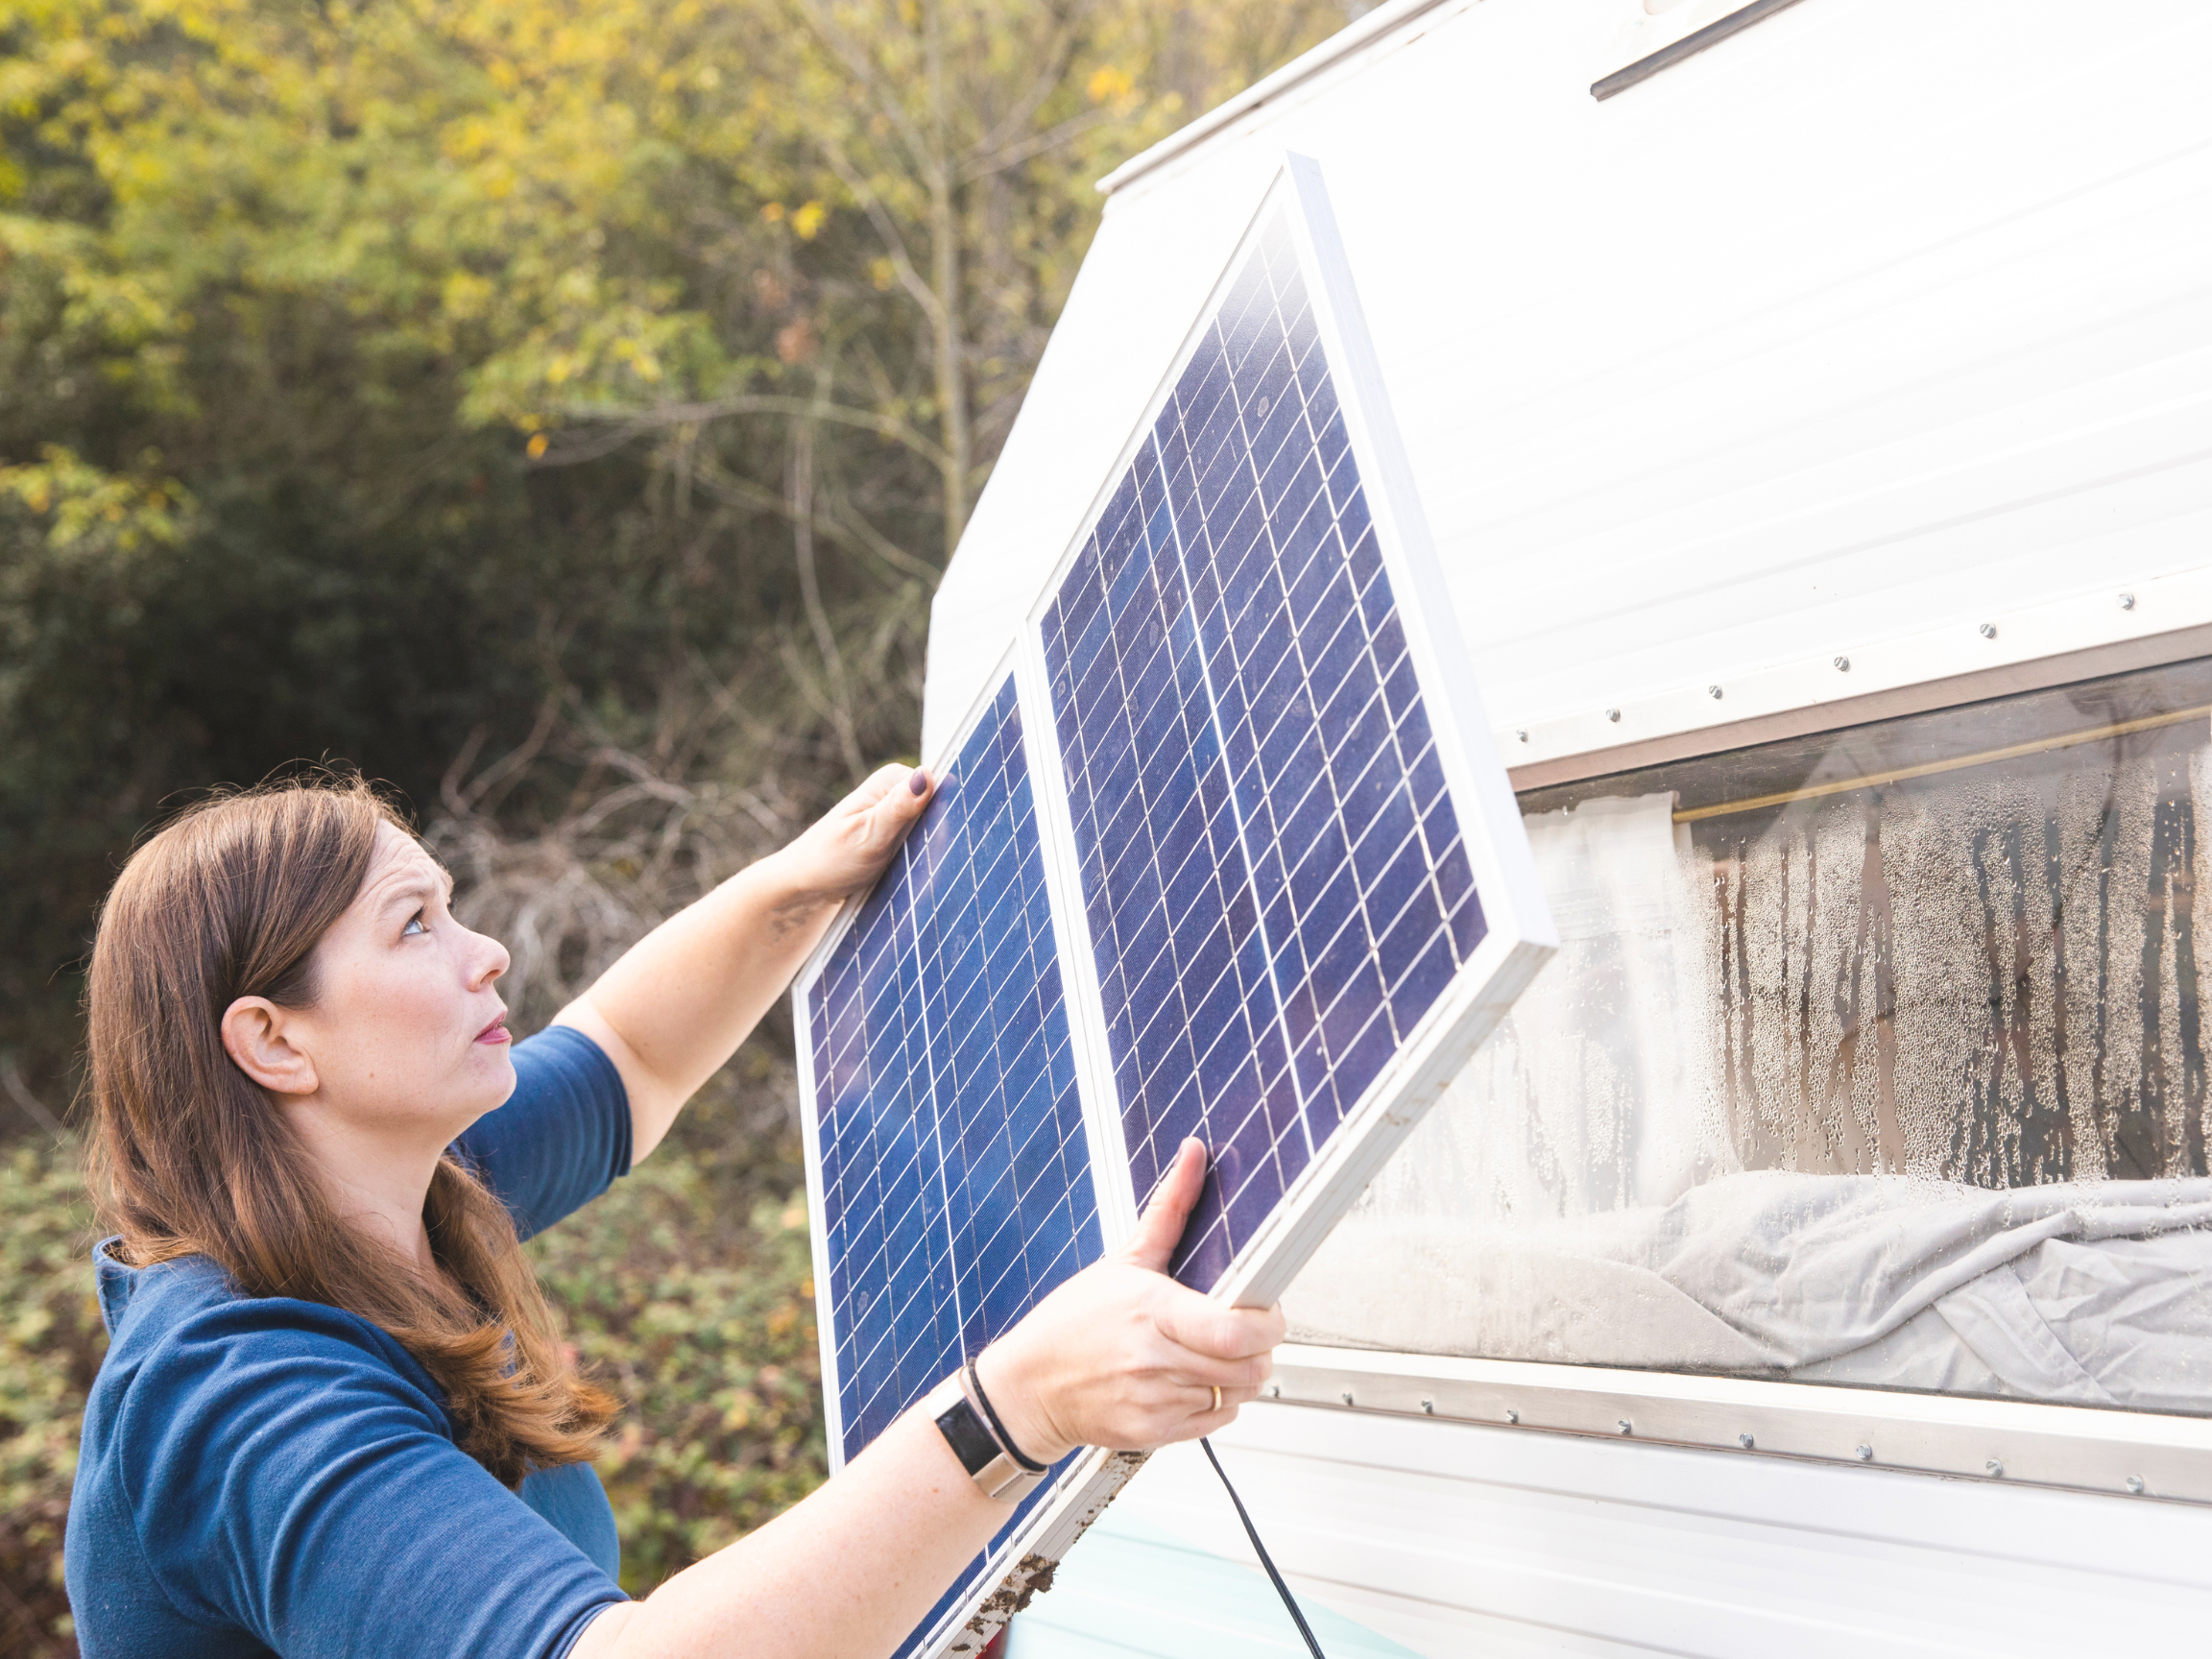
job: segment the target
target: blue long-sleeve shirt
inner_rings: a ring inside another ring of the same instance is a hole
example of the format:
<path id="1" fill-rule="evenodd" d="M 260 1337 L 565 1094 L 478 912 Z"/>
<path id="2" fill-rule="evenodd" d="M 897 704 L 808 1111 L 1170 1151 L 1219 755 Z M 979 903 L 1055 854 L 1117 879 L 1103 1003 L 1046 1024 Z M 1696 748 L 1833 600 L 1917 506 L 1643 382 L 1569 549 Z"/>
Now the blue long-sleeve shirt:
<path id="1" fill-rule="evenodd" d="M 67 1589 L 84 1659 L 560 1659 L 597 1612 L 621 1599 L 613 1514 L 588 1464 L 533 1472 L 516 1494 L 458 1448 L 438 1384 L 397 1341 L 362 1318 L 314 1302 L 245 1295 L 218 1265 L 198 1257 L 133 1270 L 102 1247 L 95 1254 L 102 1310 L 112 1339 L 89 1396 L 64 1548 Z M 456 1142 L 529 1237 L 589 1201 L 630 1166 L 632 1119 L 618 1073 L 592 1041 L 558 1026 L 515 1046 L 516 1093 Z"/>

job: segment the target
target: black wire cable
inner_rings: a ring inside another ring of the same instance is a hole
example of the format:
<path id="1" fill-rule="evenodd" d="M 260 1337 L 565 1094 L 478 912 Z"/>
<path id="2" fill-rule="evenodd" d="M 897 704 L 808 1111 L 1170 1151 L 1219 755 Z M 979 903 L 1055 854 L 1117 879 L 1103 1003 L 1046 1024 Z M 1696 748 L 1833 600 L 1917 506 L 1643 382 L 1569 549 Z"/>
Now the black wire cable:
<path id="1" fill-rule="evenodd" d="M 1232 1501 L 1239 1519 L 1263 1569 L 1274 1586 L 1302 1638 L 1312 1659 L 1327 1659 L 1286 1583 L 1273 1562 L 1242 1503 L 1207 1438 L 1201 1436 L 1199 1443 Z"/>

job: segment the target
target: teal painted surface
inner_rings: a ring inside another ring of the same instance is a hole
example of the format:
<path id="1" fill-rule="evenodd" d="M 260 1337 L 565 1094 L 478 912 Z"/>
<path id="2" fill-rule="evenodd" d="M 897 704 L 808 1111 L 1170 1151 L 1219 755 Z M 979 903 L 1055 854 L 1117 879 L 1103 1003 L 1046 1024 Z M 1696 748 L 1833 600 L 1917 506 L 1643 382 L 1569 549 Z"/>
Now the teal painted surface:
<path id="1" fill-rule="evenodd" d="M 1259 1568 L 1201 1551 L 1167 1531 L 1121 1517 L 1111 1508 L 1070 1552 L 1048 1591 L 1013 1621 L 1006 1659 L 1223 1659 L 1225 1655 L 1307 1659 L 1306 1649 L 1273 1588 Z M 1424 1659 L 1414 1651 L 1303 1597 L 1300 1603 L 1328 1659 Z"/>

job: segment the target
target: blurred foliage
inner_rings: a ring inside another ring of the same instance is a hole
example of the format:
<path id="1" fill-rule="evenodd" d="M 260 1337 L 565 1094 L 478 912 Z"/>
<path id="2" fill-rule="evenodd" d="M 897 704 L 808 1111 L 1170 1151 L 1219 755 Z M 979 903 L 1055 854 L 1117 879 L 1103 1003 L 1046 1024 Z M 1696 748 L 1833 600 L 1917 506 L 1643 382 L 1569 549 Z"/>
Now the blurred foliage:
<path id="1" fill-rule="evenodd" d="M 52 1132 L 73 1089 L 80 967 L 97 902 L 126 849 L 183 793 L 327 757 L 402 787 L 459 878 L 462 913 L 514 945 L 513 1000 L 534 1025 L 646 927 L 795 830 L 878 758 L 912 751 L 929 597 L 1012 419 L 1097 220 L 1096 177 L 1364 9 L 1352 0 L 0 0 L 0 1116 L 35 1139 L 0 1155 L 7 1347 L 0 1351 L 0 1630 L 67 1650 L 55 1577 L 77 1408 L 98 1353 L 74 1175 Z M 785 1034 L 767 1031 L 692 1112 L 698 1126 L 537 1249 L 580 1347 L 635 1403 L 605 1461 L 637 1589 L 774 1511 L 821 1475 L 803 1232 L 785 1220 L 799 1178 Z"/>
<path id="2" fill-rule="evenodd" d="M 0 1652 L 74 1652 L 61 1579 L 61 1540 L 74 1473 L 83 1406 L 107 1343 L 84 1250 L 91 1219 L 73 1148 L 43 1136 L 0 1152 Z"/>

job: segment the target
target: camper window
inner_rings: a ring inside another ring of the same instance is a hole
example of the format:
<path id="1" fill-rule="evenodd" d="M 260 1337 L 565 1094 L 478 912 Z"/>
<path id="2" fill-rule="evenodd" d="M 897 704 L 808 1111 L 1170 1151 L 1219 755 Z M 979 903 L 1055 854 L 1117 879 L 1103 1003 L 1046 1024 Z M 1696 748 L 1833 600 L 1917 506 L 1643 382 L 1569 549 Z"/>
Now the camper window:
<path id="1" fill-rule="evenodd" d="M 1559 954 L 1316 1257 L 1286 1302 L 1304 1341 L 1422 1353 L 1752 1375 L 2176 1412 L 2212 1413 L 2212 1039 L 2203 1019 L 2212 954 L 2195 934 L 2212 798 L 2212 658 L 1527 793 L 1521 804 L 1563 943 Z"/>

